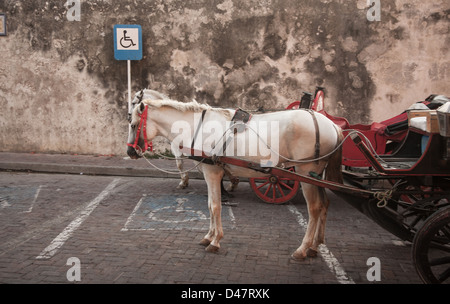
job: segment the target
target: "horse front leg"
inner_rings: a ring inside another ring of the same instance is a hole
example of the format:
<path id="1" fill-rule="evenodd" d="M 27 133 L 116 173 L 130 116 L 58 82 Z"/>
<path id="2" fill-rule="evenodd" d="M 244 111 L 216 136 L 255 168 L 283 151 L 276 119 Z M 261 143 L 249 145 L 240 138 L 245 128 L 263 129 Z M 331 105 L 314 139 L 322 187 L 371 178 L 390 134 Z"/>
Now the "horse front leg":
<path id="1" fill-rule="evenodd" d="M 221 219 L 221 180 L 224 174 L 222 169 L 218 167 L 210 166 L 203 166 L 203 171 L 205 179 L 207 184 L 208 192 L 208 205 L 210 213 L 210 227 L 208 232 L 199 244 L 207 246 L 205 250 L 209 252 L 217 252 L 220 247 L 220 240 L 223 236 L 223 231 Z"/>
<path id="2" fill-rule="evenodd" d="M 189 177 L 188 173 L 183 172 L 183 160 L 177 159 L 176 161 L 177 167 L 180 172 L 181 181 L 177 187 L 177 189 L 185 189 L 187 186 L 188 188 L 189 181 Z"/>

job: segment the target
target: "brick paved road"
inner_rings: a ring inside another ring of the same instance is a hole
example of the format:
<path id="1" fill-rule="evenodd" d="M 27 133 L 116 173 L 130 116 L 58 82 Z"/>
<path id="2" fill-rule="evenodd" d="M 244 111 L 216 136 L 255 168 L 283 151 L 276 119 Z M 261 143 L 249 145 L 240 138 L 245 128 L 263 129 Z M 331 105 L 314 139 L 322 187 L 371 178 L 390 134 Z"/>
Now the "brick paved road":
<path id="1" fill-rule="evenodd" d="M 304 232 L 301 222 L 301 216 L 307 219 L 306 205 L 300 197 L 292 204 L 272 205 L 259 202 L 246 183 L 241 183 L 231 202 L 234 206 L 223 206 L 224 236 L 219 254 L 206 253 L 198 243 L 204 235 L 209 224 L 206 202 L 206 184 L 200 180 L 192 180 L 189 189 L 177 190 L 178 179 L 31 174 L 1 172 L 0 179 L 0 283 L 68 283 L 67 275 L 73 264 L 65 265 L 70 257 L 79 258 L 81 283 L 254 283 L 283 284 L 316 283 L 321 284 L 345 282 L 367 283 L 366 274 L 369 268 L 366 264 L 368 257 L 378 257 L 381 263 L 381 283 L 421 283 L 411 263 L 410 247 L 379 227 L 350 206 L 332 194 L 326 234 L 327 250 L 325 256 L 298 262 L 290 259 L 290 255 L 299 245 Z"/>

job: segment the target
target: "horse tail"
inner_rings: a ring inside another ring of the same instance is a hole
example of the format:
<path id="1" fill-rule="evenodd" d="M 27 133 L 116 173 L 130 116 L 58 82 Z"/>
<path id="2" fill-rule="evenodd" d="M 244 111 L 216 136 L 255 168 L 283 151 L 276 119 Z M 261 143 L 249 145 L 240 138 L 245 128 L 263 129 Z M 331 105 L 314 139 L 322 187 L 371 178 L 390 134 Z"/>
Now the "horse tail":
<path id="1" fill-rule="evenodd" d="M 340 147 L 332 154 L 328 160 L 328 162 L 325 173 L 325 179 L 329 181 L 331 181 L 339 183 L 343 183 L 343 178 L 341 166 L 342 164 L 342 145 L 339 145 L 343 142 L 344 136 L 341 128 L 335 125 L 335 128 L 337 132 L 338 136 L 338 138 L 336 146 Z"/>

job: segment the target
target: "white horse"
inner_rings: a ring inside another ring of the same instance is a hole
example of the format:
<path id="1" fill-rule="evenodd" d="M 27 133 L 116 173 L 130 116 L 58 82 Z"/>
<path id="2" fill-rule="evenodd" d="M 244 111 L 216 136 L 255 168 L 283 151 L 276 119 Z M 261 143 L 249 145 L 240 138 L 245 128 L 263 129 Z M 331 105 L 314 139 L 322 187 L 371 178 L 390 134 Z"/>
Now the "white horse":
<path id="1" fill-rule="evenodd" d="M 237 131 L 231 125 L 230 121 L 236 110 L 215 108 L 195 102 L 184 103 L 167 99 L 144 99 L 133 109 L 127 154 L 134 160 L 140 157 L 150 141 L 156 136 L 164 136 L 175 146 L 194 147 L 191 151 L 197 153 L 201 151 L 211 156 L 217 163 L 199 163 L 208 188 L 208 205 L 210 212 L 210 228 L 199 244 L 206 246 L 206 252 L 216 252 L 220 247 L 220 241 L 223 236 L 221 217 L 221 180 L 226 171 L 238 177 L 257 177 L 268 176 L 265 166 L 296 167 L 296 172 L 302 174 L 314 173 L 320 175 L 324 174 L 326 180 L 342 182 L 341 161 L 341 148 L 336 149 L 342 140 L 342 130 L 322 114 L 302 110 L 295 110 L 253 115 L 251 121 Z M 296 259 L 302 259 L 308 256 L 316 256 L 319 245 L 324 242 L 325 224 L 329 202 L 324 188 L 302 182 L 302 191 L 307 203 L 309 218 L 307 230 L 300 246 L 291 256 Z M 256 171 L 245 167 L 229 165 L 220 161 L 220 155 L 224 150 L 226 155 L 261 164 Z M 319 152 L 324 157 L 318 157 Z"/>
<path id="2" fill-rule="evenodd" d="M 177 167 L 180 172 L 180 176 L 181 180 L 177 188 L 180 189 L 185 189 L 189 184 L 189 175 L 187 171 L 184 171 L 184 163 L 180 149 L 177 147 L 171 146 L 171 150 L 175 158 Z M 149 99 L 158 100 L 171 100 L 168 96 L 157 91 L 148 89 L 143 89 L 136 93 L 132 101 L 133 108 L 143 100 Z M 226 191 L 234 191 L 237 187 L 239 182 L 239 178 L 229 175 L 228 174 L 229 181 L 230 179 L 230 184 Z"/>

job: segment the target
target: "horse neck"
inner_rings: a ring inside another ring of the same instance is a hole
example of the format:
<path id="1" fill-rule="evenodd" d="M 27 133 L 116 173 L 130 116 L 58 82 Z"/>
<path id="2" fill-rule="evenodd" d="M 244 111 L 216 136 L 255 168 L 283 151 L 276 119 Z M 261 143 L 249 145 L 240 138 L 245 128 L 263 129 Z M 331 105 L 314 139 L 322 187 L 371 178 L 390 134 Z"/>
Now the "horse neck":
<path id="1" fill-rule="evenodd" d="M 162 108 L 149 109 L 149 117 L 152 121 L 151 125 L 156 126 L 157 134 L 155 135 L 166 137 L 169 141 L 173 141 L 174 134 L 172 134 L 172 127 L 187 125 L 192 129 L 194 127 L 195 117 L 196 113 L 189 111 L 184 112 L 173 108 L 167 107 L 160 107 Z M 180 124 L 173 125 L 178 122 Z M 177 132 L 180 130 L 174 130 Z"/>
<path id="2" fill-rule="evenodd" d="M 149 110 L 149 118 L 152 119 L 157 129 L 157 134 L 166 138 L 172 142 L 175 137 L 179 137 L 182 132 L 183 140 L 192 140 L 192 137 L 201 124 L 202 129 L 208 121 L 221 122 L 230 121 L 233 110 L 223 110 L 219 111 L 212 109 L 207 111 L 202 124 L 202 111 L 184 111 L 169 107 L 163 107 Z M 181 130 L 179 129 L 187 127 L 189 132 L 183 132 L 187 130 Z M 221 137 L 222 133 L 219 134 Z"/>

